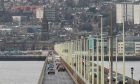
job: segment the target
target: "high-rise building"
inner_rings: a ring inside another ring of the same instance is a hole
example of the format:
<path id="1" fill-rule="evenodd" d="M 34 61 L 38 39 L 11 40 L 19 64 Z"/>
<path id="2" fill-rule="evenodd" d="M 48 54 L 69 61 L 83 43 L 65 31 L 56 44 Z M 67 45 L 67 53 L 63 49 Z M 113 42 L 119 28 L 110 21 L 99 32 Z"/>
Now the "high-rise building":
<path id="1" fill-rule="evenodd" d="M 116 4 L 116 22 L 119 23 L 123 23 L 123 21 L 133 22 L 135 24 L 140 24 L 140 4 L 128 3 L 119 3 L 121 4 Z"/>
<path id="2" fill-rule="evenodd" d="M 74 0 L 74 2 L 76 5 L 79 4 L 79 0 Z"/>
<path id="3" fill-rule="evenodd" d="M 4 0 L 0 0 L 0 11 L 4 11 Z"/>
<path id="4" fill-rule="evenodd" d="M 43 18 L 43 13 L 44 15 L 43 11 L 44 13 L 44 7 L 42 6 L 37 8 L 36 9 L 36 18 L 41 19 Z"/>
<path id="5" fill-rule="evenodd" d="M 45 15 L 48 21 L 55 21 L 56 17 L 56 9 L 53 7 L 46 7 L 45 11 Z"/>
<path id="6" fill-rule="evenodd" d="M 42 27 L 41 31 L 42 29 L 41 34 L 42 32 L 41 39 L 43 41 L 47 41 L 49 38 L 49 30 L 48 21 L 46 16 L 46 12 L 44 11 L 42 22 Z M 45 8 L 44 7 L 44 9 L 45 9 Z"/>
<path id="7" fill-rule="evenodd" d="M 133 11 L 132 13 L 133 9 L 132 10 L 133 6 L 132 8 L 133 5 L 131 4 L 116 4 L 116 17 L 117 23 L 121 23 L 124 21 L 122 20 L 128 21 L 132 21 L 133 19 Z"/>

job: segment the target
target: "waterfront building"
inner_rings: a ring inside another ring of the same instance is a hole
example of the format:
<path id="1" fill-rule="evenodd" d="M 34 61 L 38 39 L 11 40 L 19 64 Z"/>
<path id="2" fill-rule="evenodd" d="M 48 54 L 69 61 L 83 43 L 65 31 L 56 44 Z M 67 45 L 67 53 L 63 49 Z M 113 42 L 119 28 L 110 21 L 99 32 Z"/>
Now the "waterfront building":
<path id="1" fill-rule="evenodd" d="M 130 56 L 135 56 L 140 55 L 140 41 L 138 42 L 126 42 L 125 45 L 125 55 Z M 121 56 L 122 56 L 123 52 L 123 42 L 118 42 L 118 55 Z"/>
<path id="2" fill-rule="evenodd" d="M 135 42 L 135 55 L 140 55 L 140 42 Z"/>

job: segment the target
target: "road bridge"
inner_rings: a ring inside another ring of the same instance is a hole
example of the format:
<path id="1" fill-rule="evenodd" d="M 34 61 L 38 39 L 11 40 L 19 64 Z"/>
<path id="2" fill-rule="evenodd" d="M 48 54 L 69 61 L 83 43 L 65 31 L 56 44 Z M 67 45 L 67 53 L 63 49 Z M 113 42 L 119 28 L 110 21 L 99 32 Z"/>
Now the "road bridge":
<path id="1" fill-rule="evenodd" d="M 89 46 L 89 40 L 86 38 L 82 38 L 84 39 L 77 39 L 77 40 L 62 42 L 64 43 L 55 44 L 54 48 L 58 55 L 60 55 L 63 63 L 64 63 L 68 70 L 72 75 L 71 75 L 77 82 L 77 84 L 115 84 L 115 83 L 119 82 L 119 84 L 125 84 L 126 81 L 127 83 L 128 84 L 140 84 L 137 82 L 139 81 L 126 76 L 122 69 L 123 74 L 118 73 L 118 71 L 111 72 L 118 75 L 112 76 L 114 77 L 116 81 L 114 81 L 111 83 L 110 83 L 110 79 L 107 77 L 111 76 L 108 74 L 111 74 L 110 67 L 111 69 L 109 56 L 107 56 L 105 57 L 104 48 L 101 48 L 101 42 L 97 42 L 94 48 L 89 48 L 92 46 Z M 125 56 L 125 59 L 130 60 L 130 61 L 134 59 L 133 58 L 137 61 L 138 61 L 140 57 L 129 56 L 130 57 Z M 107 69 L 104 64 L 105 59 L 109 62 L 109 68 Z M 122 61 L 123 57 L 122 55 L 121 57 L 117 57 L 120 60 L 118 61 Z M 115 57 L 112 58 L 116 61 L 116 57 Z M 127 69 L 125 68 L 127 67 L 123 66 L 123 69 Z M 124 63 L 123 65 L 125 65 L 125 62 Z M 96 77 L 95 75 L 96 73 Z M 101 50 L 102 49 L 104 50 Z"/>
<path id="2" fill-rule="evenodd" d="M 38 84 L 109 84 L 109 82 L 107 80 L 109 69 L 103 68 L 104 73 L 101 71 L 102 67 L 101 65 L 98 65 L 97 59 L 92 58 L 92 61 L 90 58 L 90 52 L 86 53 L 88 51 L 81 51 L 79 55 L 79 53 L 76 52 L 78 51 L 72 50 L 75 49 L 68 45 L 68 43 L 66 47 L 66 43 L 62 44 L 58 44 L 54 46 L 56 47 L 54 48 L 57 53 L 61 58 L 61 62 L 63 63 L 66 68 L 67 71 L 63 72 L 59 72 L 56 70 L 55 69 L 56 74 L 54 75 L 48 75 L 47 70 L 47 56 L 17 56 L 0 56 L 0 60 L 3 61 L 45 61 L 43 66 L 42 71 L 40 75 L 40 77 L 38 81 Z M 128 83 L 126 84 L 131 84 L 131 78 L 128 78 Z M 138 81 L 133 79 L 134 84 L 139 84 Z M 102 75 L 100 74 L 103 74 L 104 78 L 102 81 L 101 77 Z M 79 50 L 78 52 L 80 51 L 80 48 Z M 95 72 L 96 73 L 96 77 L 95 74 Z M 115 83 L 116 82 L 112 83 L 115 84 Z M 94 75 L 92 75 L 93 73 Z M 83 56 L 85 57 L 82 57 Z M 92 71 L 93 70 L 95 71 Z"/>

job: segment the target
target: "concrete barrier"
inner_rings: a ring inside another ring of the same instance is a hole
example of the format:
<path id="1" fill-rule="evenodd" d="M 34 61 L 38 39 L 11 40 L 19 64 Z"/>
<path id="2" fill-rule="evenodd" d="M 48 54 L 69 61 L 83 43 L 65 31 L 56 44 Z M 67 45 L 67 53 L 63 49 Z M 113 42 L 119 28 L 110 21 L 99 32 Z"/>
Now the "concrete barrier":
<path id="1" fill-rule="evenodd" d="M 38 82 L 38 84 L 43 84 L 43 80 L 45 75 L 47 62 L 47 58 L 46 58 L 41 72 Z"/>

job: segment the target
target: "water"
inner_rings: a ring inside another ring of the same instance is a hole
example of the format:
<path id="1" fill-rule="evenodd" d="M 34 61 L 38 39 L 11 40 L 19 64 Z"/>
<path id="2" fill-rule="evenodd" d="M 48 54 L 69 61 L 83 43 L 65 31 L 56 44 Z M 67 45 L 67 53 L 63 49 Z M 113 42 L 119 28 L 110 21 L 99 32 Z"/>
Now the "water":
<path id="1" fill-rule="evenodd" d="M 44 61 L 0 61 L 0 84 L 37 84 L 39 78 L 43 65 Z"/>
<path id="2" fill-rule="evenodd" d="M 125 72 L 126 70 L 126 76 L 131 77 L 131 67 L 135 68 L 134 69 L 133 73 L 135 73 L 133 75 L 135 80 L 140 80 L 140 66 L 139 68 L 140 64 L 140 61 L 127 61 L 125 62 L 126 68 Z M 123 74 L 123 62 L 118 62 L 117 65 L 118 65 L 118 69 L 117 69 L 119 73 Z M 104 62 L 105 67 L 107 67 L 108 69 L 109 65 L 108 62 Z M 113 69 L 115 72 L 115 62 L 113 62 Z"/>

